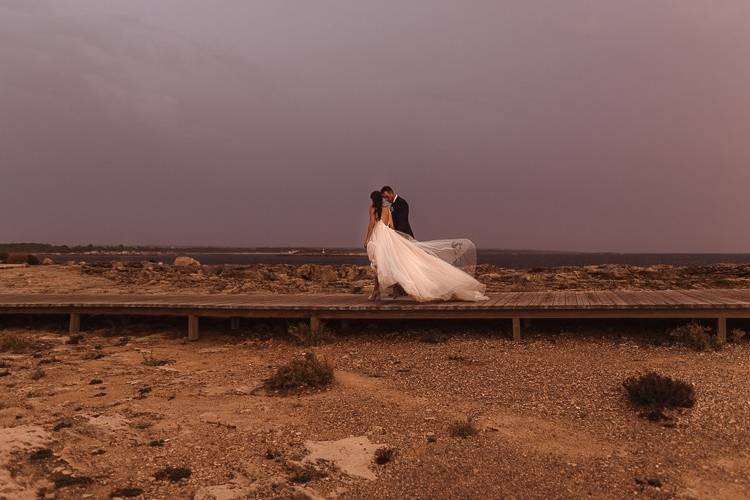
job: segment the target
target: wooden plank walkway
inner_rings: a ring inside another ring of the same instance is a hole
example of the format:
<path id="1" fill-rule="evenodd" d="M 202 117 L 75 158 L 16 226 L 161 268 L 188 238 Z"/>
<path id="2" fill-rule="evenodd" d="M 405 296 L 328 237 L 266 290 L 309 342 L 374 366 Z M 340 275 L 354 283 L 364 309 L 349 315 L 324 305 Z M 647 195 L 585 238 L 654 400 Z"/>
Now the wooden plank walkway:
<path id="1" fill-rule="evenodd" d="M 188 318 L 189 338 L 198 339 L 198 317 L 252 318 L 293 318 L 310 319 L 313 332 L 318 329 L 322 321 L 329 319 L 476 319 L 505 318 L 513 320 L 514 338 L 521 338 L 521 319 L 546 318 L 716 318 L 719 336 L 726 336 L 726 318 L 750 318 L 750 289 L 703 289 L 690 290 L 629 291 L 623 290 L 581 291 L 510 292 L 494 294 L 485 302 L 442 302 L 420 303 L 407 299 L 372 302 L 363 295 L 328 294 L 294 295 L 270 294 L 220 295 L 134 295 L 104 294 L 94 295 L 0 294 L 0 314 L 69 314 L 71 331 L 79 331 L 81 315 L 129 315 L 183 316 Z"/>

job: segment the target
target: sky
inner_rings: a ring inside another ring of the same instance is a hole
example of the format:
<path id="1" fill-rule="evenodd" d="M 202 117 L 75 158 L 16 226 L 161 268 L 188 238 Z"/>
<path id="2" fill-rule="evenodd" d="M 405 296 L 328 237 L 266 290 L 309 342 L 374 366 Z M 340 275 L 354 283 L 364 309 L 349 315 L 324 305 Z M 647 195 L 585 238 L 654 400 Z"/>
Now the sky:
<path id="1" fill-rule="evenodd" d="M 412 226 L 418 239 L 469 237 L 481 248 L 635 252 L 750 252 L 750 3 L 746 0 L 378 0 L 265 0 L 0 0 L 0 242 L 261 246 L 361 246 L 366 228 L 370 192 L 388 183 L 410 204 Z"/>

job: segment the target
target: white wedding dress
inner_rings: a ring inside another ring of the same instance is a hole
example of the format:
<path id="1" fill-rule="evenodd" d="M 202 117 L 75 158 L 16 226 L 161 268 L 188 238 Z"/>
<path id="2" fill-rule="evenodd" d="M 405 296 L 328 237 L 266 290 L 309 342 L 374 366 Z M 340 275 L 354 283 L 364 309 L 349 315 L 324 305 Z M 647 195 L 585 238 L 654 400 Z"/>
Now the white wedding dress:
<path id="1" fill-rule="evenodd" d="M 385 296 L 394 285 L 399 284 L 408 295 L 420 302 L 439 300 L 481 301 L 489 299 L 485 294 L 486 287 L 472 276 L 476 262 L 476 250 L 473 243 L 468 239 L 440 240 L 420 242 L 391 228 L 379 220 L 375 225 L 367 244 L 367 251 L 372 267 L 376 270 L 381 293 Z"/>

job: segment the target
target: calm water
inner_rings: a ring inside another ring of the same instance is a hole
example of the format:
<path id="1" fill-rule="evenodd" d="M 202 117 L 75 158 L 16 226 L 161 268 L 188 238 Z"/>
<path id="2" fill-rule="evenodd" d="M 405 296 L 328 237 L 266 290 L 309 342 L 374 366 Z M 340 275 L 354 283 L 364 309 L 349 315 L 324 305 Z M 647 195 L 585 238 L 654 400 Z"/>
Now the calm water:
<path id="1" fill-rule="evenodd" d="M 701 265 L 721 263 L 750 263 L 750 254 L 655 254 L 579 253 L 500 252 L 495 251 L 479 251 L 478 262 L 482 264 L 490 264 L 511 268 L 520 268 L 576 266 L 607 264 L 652 265 L 659 264 L 682 265 Z M 202 263 L 210 265 L 225 264 L 241 265 L 250 264 L 354 264 L 363 265 L 368 263 L 365 255 L 326 256 L 320 255 L 254 254 L 247 253 L 241 254 L 218 253 L 201 254 L 186 254 L 197 259 Z M 69 254 L 49 256 L 58 261 L 74 260 L 93 263 L 117 261 L 132 262 L 150 261 L 171 263 L 178 254 L 132 255 L 102 255 Z M 43 258 L 47 255 L 39 255 Z"/>

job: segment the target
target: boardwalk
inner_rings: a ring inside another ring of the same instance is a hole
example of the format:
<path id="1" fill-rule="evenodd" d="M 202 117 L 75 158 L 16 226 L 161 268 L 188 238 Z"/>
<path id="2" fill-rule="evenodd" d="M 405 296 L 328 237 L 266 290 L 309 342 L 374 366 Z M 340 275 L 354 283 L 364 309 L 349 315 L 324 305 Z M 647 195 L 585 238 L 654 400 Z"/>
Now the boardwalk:
<path id="1" fill-rule="evenodd" d="M 514 339 L 521 339 L 521 319 L 544 318 L 713 318 L 717 320 L 719 338 L 726 338 L 726 318 L 750 318 L 750 289 L 707 289 L 699 290 L 625 291 L 621 290 L 583 291 L 511 292 L 492 294 L 489 301 L 477 303 L 455 302 L 418 303 L 403 299 L 374 302 L 368 301 L 364 295 L 279 295 L 264 294 L 252 295 L 59 295 L 37 294 L 0 294 L 0 314 L 70 314 L 70 331 L 79 331 L 81 315 L 179 316 L 188 318 L 188 333 L 190 340 L 198 339 L 199 317 L 250 318 L 297 318 L 310 320 L 312 332 L 316 332 L 323 321 L 330 319 L 479 319 L 506 318 L 512 320 Z"/>

